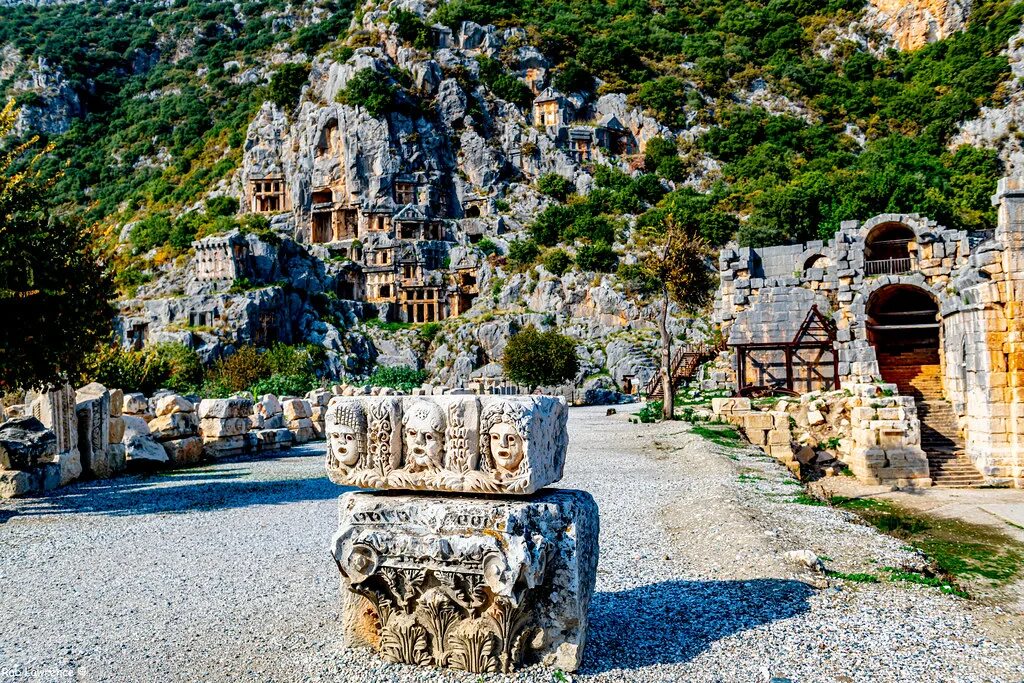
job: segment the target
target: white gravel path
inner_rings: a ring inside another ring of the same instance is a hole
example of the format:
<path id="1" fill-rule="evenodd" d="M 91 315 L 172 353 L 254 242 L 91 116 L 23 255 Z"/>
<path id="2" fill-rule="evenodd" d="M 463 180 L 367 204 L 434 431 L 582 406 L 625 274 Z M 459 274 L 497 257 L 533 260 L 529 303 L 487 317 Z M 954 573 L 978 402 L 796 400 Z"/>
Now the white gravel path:
<path id="1" fill-rule="evenodd" d="M 571 410 L 570 456 L 562 486 L 590 490 L 601 508 L 601 557 L 584 670 L 570 677 L 578 681 L 765 681 L 774 676 L 799 682 L 924 681 L 949 682 L 1024 681 L 1024 616 L 908 584 L 844 584 L 815 588 L 822 580 L 784 561 L 783 552 L 804 547 L 831 558 L 829 567 L 848 572 L 920 561 L 901 544 L 853 521 L 847 513 L 788 502 L 798 490 L 774 461 L 747 452 L 731 453 L 688 433 L 682 424 L 628 425 L 625 413 L 606 418 L 604 407 Z M 314 445 L 275 458 L 238 461 L 147 477 L 132 476 L 75 485 L 45 498 L 0 503 L 0 681 L 480 681 L 479 676 L 384 664 L 367 653 L 342 650 L 337 643 L 337 571 L 326 548 L 336 522 L 335 499 L 341 490 L 322 476 L 322 446 Z M 552 681 L 552 671 L 536 668 L 511 676 L 486 676 L 485 681 Z"/>

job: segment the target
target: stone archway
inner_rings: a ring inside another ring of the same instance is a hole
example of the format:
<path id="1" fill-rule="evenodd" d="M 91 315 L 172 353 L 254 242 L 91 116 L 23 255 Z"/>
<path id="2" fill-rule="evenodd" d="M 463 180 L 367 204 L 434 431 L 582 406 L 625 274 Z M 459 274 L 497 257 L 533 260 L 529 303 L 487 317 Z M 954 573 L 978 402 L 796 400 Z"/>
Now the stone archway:
<path id="1" fill-rule="evenodd" d="M 919 397 L 926 395 L 941 398 L 942 393 L 940 363 L 941 324 L 939 320 L 939 305 L 931 293 L 924 289 L 910 284 L 890 284 L 873 291 L 867 302 L 867 336 L 875 351 L 883 381 L 898 384 L 901 392 Z"/>
<path id="2" fill-rule="evenodd" d="M 881 374 L 884 380 L 898 385 L 902 393 L 919 396 L 923 393 L 942 393 L 940 369 L 940 343 L 941 327 L 938 304 L 929 292 L 911 284 L 892 284 L 880 288 L 871 294 L 867 308 L 867 322 L 868 340 L 875 348 Z M 929 378 L 927 382 L 920 381 L 925 377 Z M 933 376 L 938 385 L 931 381 Z"/>

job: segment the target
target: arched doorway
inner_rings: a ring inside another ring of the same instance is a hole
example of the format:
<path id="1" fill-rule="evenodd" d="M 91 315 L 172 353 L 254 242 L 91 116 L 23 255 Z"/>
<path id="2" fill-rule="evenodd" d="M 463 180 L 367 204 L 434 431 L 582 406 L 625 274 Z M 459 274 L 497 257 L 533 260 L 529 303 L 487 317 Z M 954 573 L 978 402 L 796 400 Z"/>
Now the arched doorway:
<path id="1" fill-rule="evenodd" d="M 912 266 L 909 245 L 916 237 L 914 231 L 909 227 L 901 223 L 883 223 L 874 228 L 865 239 L 865 275 L 898 274 L 910 272 Z"/>
<path id="2" fill-rule="evenodd" d="M 901 393 L 928 398 L 934 397 L 941 398 L 942 392 L 940 369 L 940 326 L 938 305 L 930 293 L 916 286 L 897 284 L 883 287 L 873 293 L 868 301 L 867 312 L 868 316 L 867 325 L 868 339 L 875 349 L 883 381 L 898 384 Z"/>

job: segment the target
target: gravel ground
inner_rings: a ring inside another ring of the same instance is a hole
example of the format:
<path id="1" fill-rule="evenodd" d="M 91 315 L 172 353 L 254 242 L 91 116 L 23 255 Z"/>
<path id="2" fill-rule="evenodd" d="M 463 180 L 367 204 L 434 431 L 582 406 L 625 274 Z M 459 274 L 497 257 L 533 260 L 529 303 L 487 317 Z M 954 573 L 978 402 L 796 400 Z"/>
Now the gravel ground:
<path id="1" fill-rule="evenodd" d="M 920 557 L 840 511 L 789 502 L 799 490 L 775 462 L 753 452 L 722 449 L 687 432 L 681 424 L 630 425 L 625 414 L 606 417 L 604 407 L 571 410 L 570 456 L 562 486 L 590 490 L 601 507 L 601 556 L 584 669 L 570 678 L 579 681 L 766 681 L 774 675 L 800 682 L 905 681 L 1024 682 L 1024 616 L 1011 610 L 967 601 L 916 585 L 832 583 L 786 562 L 784 552 L 805 547 L 827 557 L 830 568 L 846 572 L 920 563 Z M 0 504 L 0 681 L 479 681 L 479 676 L 384 664 L 366 652 L 346 651 L 337 645 L 337 572 L 326 548 L 336 522 L 335 499 L 341 490 L 322 476 L 322 446 L 312 445 L 273 458 L 237 461 L 146 477 L 131 476 L 73 486 L 47 497 Z M 513 676 L 486 676 L 486 681 L 552 681 L 552 671 L 534 668 Z"/>

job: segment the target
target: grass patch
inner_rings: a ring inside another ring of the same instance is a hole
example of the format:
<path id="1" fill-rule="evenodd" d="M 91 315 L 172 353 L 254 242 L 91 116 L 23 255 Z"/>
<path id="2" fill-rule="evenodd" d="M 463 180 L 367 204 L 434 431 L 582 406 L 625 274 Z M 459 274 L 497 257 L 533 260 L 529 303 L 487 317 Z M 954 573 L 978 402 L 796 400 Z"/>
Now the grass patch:
<path id="1" fill-rule="evenodd" d="M 1024 545 L 995 528 L 954 519 L 943 519 L 910 512 L 886 500 L 837 498 L 831 501 L 835 507 L 852 510 L 876 528 L 905 542 L 914 549 L 924 552 L 937 566 L 939 577 L 934 585 L 941 589 L 943 580 L 950 586 L 947 593 L 959 589 L 954 579 L 981 580 L 993 585 L 1005 584 L 1019 575 L 1024 565 Z M 905 578 L 901 575 L 897 579 L 932 585 L 927 576 L 920 579 Z"/>
<path id="2" fill-rule="evenodd" d="M 696 425 L 692 427 L 692 433 L 717 445 L 726 447 L 735 448 L 740 446 L 740 434 L 730 425 L 712 427 L 700 425 Z"/>
<path id="3" fill-rule="evenodd" d="M 890 580 L 907 582 L 939 589 L 943 593 L 955 595 L 964 598 L 970 598 L 969 593 L 948 579 L 941 577 L 929 576 L 916 572 L 909 572 L 901 569 L 890 567 L 884 567 L 883 570 L 889 573 Z"/>
<path id="4" fill-rule="evenodd" d="M 829 577 L 857 583 L 880 583 L 880 578 L 876 575 L 868 573 L 847 573 L 829 570 L 826 570 L 825 574 Z"/>
<path id="5" fill-rule="evenodd" d="M 741 473 L 738 477 L 738 481 L 741 483 L 752 483 L 765 480 L 763 477 L 752 475 L 745 473 Z"/>

